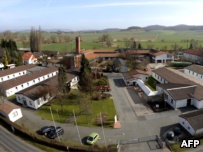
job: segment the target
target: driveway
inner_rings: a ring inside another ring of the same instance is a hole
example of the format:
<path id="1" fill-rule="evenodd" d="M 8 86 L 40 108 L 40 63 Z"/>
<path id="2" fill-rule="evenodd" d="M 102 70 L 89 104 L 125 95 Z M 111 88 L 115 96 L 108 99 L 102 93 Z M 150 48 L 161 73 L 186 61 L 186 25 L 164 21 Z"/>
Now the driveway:
<path id="1" fill-rule="evenodd" d="M 117 113 L 119 115 L 119 119 L 121 123 L 121 129 L 104 128 L 104 136 L 103 137 L 102 127 L 97 127 L 93 128 L 78 126 L 81 139 L 87 136 L 87 135 L 94 131 L 99 133 L 101 138 L 97 143 L 105 145 L 105 141 L 109 144 L 117 143 L 121 139 L 137 138 L 154 135 L 160 135 L 162 128 L 169 126 L 178 122 L 178 114 L 180 114 L 180 110 L 175 110 L 164 112 L 158 113 L 154 113 L 147 108 L 144 104 L 142 100 L 137 93 L 133 88 L 126 87 L 124 82 L 122 79 L 122 74 L 118 73 L 109 73 L 105 75 L 107 75 L 110 83 L 112 98 L 113 98 Z M 22 124 L 29 128 L 33 131 L 36 131 L 42 127 L 49 125 L 53 125 L 53 121 L 44 120 L 37 115 L 37 111 L 27 108 L 22 108 L 23 118 L 22 118 L 16 122 Z M 80 139 L 79 139 L 77 130 L 75 125 L 66 123 L 64 124 L 56 123 L 56 126 L 60 126 L 64 128 L 65 132 L 60 138 L 67 141 L 80 143 Z M 103 139 L 105 135 L 106 140 Z"/>

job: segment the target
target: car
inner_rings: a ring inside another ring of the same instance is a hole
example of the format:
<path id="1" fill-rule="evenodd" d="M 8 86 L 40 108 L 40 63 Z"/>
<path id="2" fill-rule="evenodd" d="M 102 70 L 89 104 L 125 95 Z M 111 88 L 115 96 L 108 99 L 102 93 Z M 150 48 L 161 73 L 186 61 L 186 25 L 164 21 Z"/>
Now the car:
<path id="1" fill-rule="evenodd" d="M 169 133 L 168 131 L 166 137 L 168 140 L 172 140 L 174 137 L 175 136 L 173 131 L 169 131 Z"/>
<path id="2" fill-rule="evenodd" d="M 86 143 L 92 145 L 97 142 L 97 141 L 99 138 L 99 134 L 95 132 L 94 132 L 92 133 L 88 136 L 88 137 L 86 141 Z"/>
<path id="3" fill-rule="evenodd" d="M 175 135 L 180 135 L 181 133 L 182 132 L 180 127 L 175 127 L 173 131 L 174 131 Z"/>
<path id="4" fill-rule="evenodd" d="M 46 126 L 42 127 L 39 131 L 39 133 L 42 135 L 47 135 L 50 131 L 55 130 L 55 127 L 53 126 Z"/>
<path id="5" fill-rule="evenodd" d="M 47 137 L 51 139 L 54 139 L 59 136 L 63 134 L 64 134 L 64 129 L 62 127 L 58 126 L 59 127 L 55 127 L 57 128 L 51 131 L 47 134 Z"/>

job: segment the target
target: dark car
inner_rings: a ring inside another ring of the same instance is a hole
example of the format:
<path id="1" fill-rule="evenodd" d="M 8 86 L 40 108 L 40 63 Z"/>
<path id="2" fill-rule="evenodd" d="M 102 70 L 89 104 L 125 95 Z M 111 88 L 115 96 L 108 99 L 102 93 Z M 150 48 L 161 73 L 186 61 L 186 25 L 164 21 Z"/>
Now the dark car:
<path id="1" fill-rule="evenodd" d="M 41 133 L 39 134 L 46 135 L 51 131 L 56 129 L 55 128 L 54 126 L 53 126 L 45 126 L 41 128 L 39 132 Z"/>
<path id="2" fill-rule="evenodd" d="M 172 140 L 174 137 L 175 136 L 173 131 L 169 131 L 166 136 L 166 137 L 168 140 Z"/>
<path id="3" fill-rule="evenodd" d="M 62 127 L 58 126 L 57 128 L 56 126 L 56 129 L 49 132 L 47 135 L 48 138 L 54 139 L 59 136 L 63 134 L 64 133 L 64 129 Z"/>
<path id="4" fill-rule="evenodd" d="M 180 135 L 181 133 L 182 132 L 180 127 L 175 127 L 173 131 L 174 131 L 175 135 Z"/>

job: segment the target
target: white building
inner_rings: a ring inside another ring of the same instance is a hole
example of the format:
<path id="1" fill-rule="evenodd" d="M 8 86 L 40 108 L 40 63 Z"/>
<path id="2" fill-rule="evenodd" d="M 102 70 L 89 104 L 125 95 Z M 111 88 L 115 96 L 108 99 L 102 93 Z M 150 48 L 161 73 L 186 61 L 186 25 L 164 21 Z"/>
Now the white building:
<path id="1" fill-rule="evenodd" d="M 184 59 L 185 59 L 194 63 L 203 64 L 203 52 L 195 49 L 190 49 L 186 50 L 183 54 Z"/>
<path id="2" fill-rule="evenodd" d="M 153 57 L 151 57 L 153 62 L 158 63 L 165 63 L 169 61 L 174 61 L 174 56 L 170 54 L 166 53 L 162 51 L 158 51 L 160 52 L 154 52 L 149 54 Z"/>
<path id="3" fill-rule="evenodd" d="M 4 68 L 4 64 L 2 63 L 0 63 L 0 69 L 3 69 Z"/>
<path id="4" fill-rule="evenodd" d="M 48 80 L 41 84 L 36 85 L 21 91 L 17 93 L 16 94 L 16 98 L 17 102 L 21 104 L 26 107 L 31 107 L 29 108 L 37 109 L 48 102 L 56 96 L 56 93 L 58 81 L 58 76 L 56 76 Z"/>
<path id="5" fill-rule="evenodd" d="M 129 86 L 130 85 L 136 85 L 136 81 L 139 79 L 140 79 L 145 82 L 148 81 L 148 75 L 145 71 L 134 69 L 136 70 L 132 70 L 128 72 L 122 73 L 123 75 L 123 77 L 125 84 Z"/>
<path id="6" fill-rule="evenodd" d="M 0 71 L 0 82 L 3 82 L 9 80 L 14 79 L 18 77 L 22 76 L 28 73 L 27 70 L 35 67 L 36 65 L 31 64 L 29 65 L 24 65 L 20 66 L 10 69 L 8 69 Z"/>
<path id="7" fill-rule="evenodd" d="M 0 114 L 7 118 L 11 121 L 14 122 L 22 117 L 22 115 L 21 108 L 14 104 L 8 101 L 4 102 L 0 105 Z"/>
<path id="8" fill-rule="evenodd" d="M 179 122 L 190 134 L 194 136 L 195 135 L 202 134 L 203 132 L 203 110 L 199 110 L 197 111 L 196 111 L 180 115 L 179 116 Z"/>
<path id="9" fill-rule="evenodd" d="M 30 52 L 25 52 L 22 57 L 23 63 L 24 64 L 36 64 L 38 62 L 37 59 L 38 58 L 34 58 L 36 57 Z"/>
<path id="10" fill-rule="evenodd" d="M 11 81 L 6 81 L 1 83 L 1 92 L 5 94 L 6 97 L 13 95 L 18 92 L 34 85 L 44 81 L 52 77 L 56 76 L 58 72 L 58 68 L 56 67 L 51 67 L 49 68 L 45 68 L 39 71 L 36 71 L 14 79 L 9 80 Z"/>
<path id="11" fill-rule="evenodd" d="M 195 107 L 199 109 L 203 108 L 203 86 L 200 85 L 178 74 L 174 71 L 170 69 L 165 68 L 161 68 L 152 71 L 152 77 L 162 84 L 159 84 L 155 87 L 159 94 L 163 94 L 164 96 L 164 101 L 166 102 L 172 107 L 176 109 L 178 108 L 185 107 L 193 105 Z"/>
<path id="12" fill-rule="evenodd" d="M 185 68 L 184 69 L 184 73 L 191 76 L 195 78 L 203 81 L 203 66 L 192 64 L 194 65 L 188 66 Z"/>

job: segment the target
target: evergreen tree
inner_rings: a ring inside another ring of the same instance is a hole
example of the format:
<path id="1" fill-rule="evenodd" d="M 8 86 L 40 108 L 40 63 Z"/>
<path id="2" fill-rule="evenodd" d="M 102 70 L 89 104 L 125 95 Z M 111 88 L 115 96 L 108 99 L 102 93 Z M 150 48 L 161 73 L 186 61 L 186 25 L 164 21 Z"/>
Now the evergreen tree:
<path id="1" fill-rule="evenodd" d="M 189 49 L 193 49 L 193 46 L 191 42 L 190 45 Z"/>
<path id="2" fill-rule="evenodd" d="M 140 42 L 138 45 L 138 49 L 141 49 L 142 48 Z"/>
<path id="3" fill-rule="evenodd" d="M 22 56 L 23 55 L 19 52 L 18 51 L 17 56 L 16 65 L 18 66 L 23 65 Z"/>
<path id="4" fill-rule="evenodd" d="M 90 66 L 89 62 L 84 55 L 83 53 L 81 61 L 81 69 L 80 70 L 81 76 L 82 74 L 84 71 L 84 70 L 88 70 L 90 72 L 91 69 Z"/>
<path id="5" fill-rule="evenodd" d="M 5 50 L 4 52 L 4 65 L 7 66 L 8 64 L 7 52 Z"/>
<path id="6" fill-rule="evenodd" d="M 67 80 L 66 71 L 64 67 L 62 66 L 61 66 L 57 69 L 59 70 L 58 77 L 58 90 L 60 94 L 66 94 L 67 92 Z"/>

